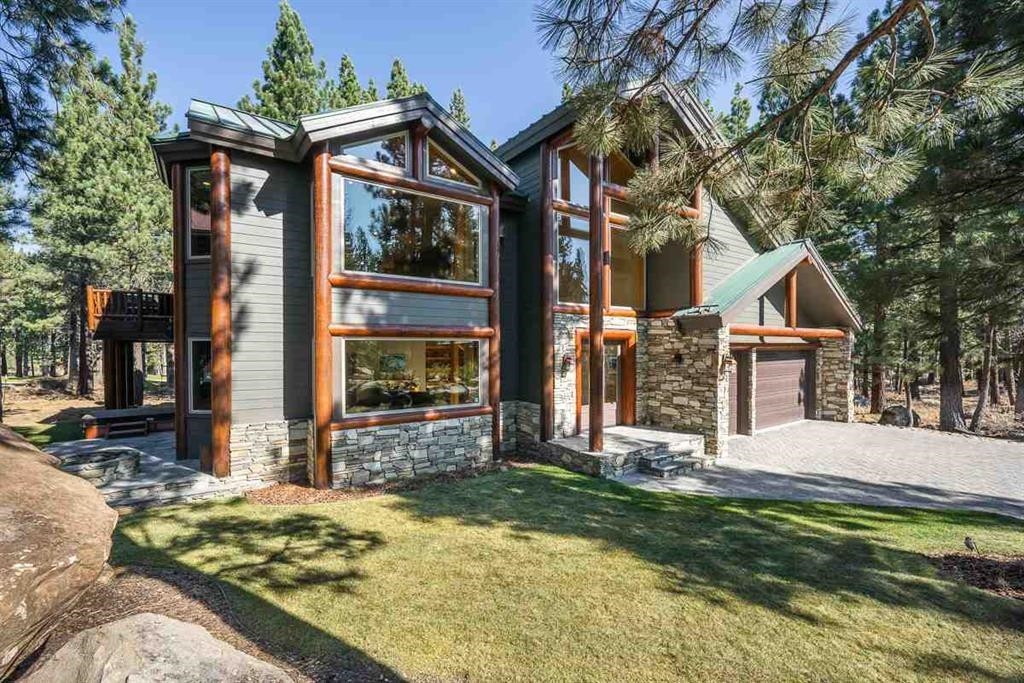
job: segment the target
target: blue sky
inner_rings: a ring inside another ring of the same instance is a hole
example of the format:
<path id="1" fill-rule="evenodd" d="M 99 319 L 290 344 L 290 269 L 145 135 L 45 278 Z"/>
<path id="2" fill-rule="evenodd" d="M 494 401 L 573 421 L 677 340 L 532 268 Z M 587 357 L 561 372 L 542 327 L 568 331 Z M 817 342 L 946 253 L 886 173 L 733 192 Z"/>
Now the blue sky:
<path id="1" fill-rule="evenodd" d="M 486 143 L 495 137 L 500 143 L 560 102 L 561 87 L 553 58 L 540 47 L 533 19 L 533 3 L 528 0 L 372 0 L 290 0 L 305 22 L 319 59 L 324 59 L 333 74 L 343 53 L 351 54 L 362 82 L 373 76 L 382 92 L 393 59 L 400 56 L 414 80 L 424 83 L 436 99 L 446 106 L 453 88 L 462 87 L 467 97 L 473 131 Z M 146 44 L 145 68 L 158 74 L 159 98 L 174 108 L 170 122 L 184 126 L 184 114 L 190 97 L 231 105 L 251 90 L 251 82 L 259 76 L 278 13 L 278 0 L 129 0 L 126 10 L 138 21 L 140 39 Z M 848 0 L 839 10 L 854 15 L 853 29 L 861 31 L 867 14 L 884 0 Z M 729 81 L 710 94 L 715 107 L 727 110 L 734 83 Z M 116 59 L 116 39 L 111 35 L 93 36 L 99 54 Z"/>

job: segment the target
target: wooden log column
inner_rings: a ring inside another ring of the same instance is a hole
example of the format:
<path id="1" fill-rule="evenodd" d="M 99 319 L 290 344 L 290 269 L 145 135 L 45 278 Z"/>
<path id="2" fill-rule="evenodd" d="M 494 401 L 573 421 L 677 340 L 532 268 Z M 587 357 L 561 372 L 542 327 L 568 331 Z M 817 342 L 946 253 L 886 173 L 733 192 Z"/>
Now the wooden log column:
<path id="1" fill-rule="evenodd" d="M 589 266 L 590 287 L 589 296 L 589 356 L 590 369 L 589 406 L 589 450 L 597 452 L 603 450 L 604 368 L 604 313 L 602 303 L 605 297 L 605 262 L 609 258 L 605 237 L 603 182 L 603 158 L 591 156 L 589 164 L 590 213 L 589 222 L 590 251 Z"/>
<path id="2" fill-rule="evenodd" d="M 784 308 L 785 314 L 785 323 L 787 327 L 797 327 L 798 323 L 797 284 L 797 269 L 795 268 L 785 275 L 784 283 L 785 295 L 785 304 Z"/>
<path id="3" fill-rule="evenodd" d="M 230 156 L 228 150 L 214 146 L 211 155 L 211 257 L 210 263 L 211 283 L 211 394 L 211 428 L 210 469 L 216 477 L 230 476 L 230 438 L 232 403 L 231 351 L 232 341 L 231 294 Z"/>
<path id="4" fill-rule="evenodd" d="M 488 342 L 488 389 L 489 403 L 492 408 L 492 454 L 494 459 L 499 459 L 501 454 L 501 405 L 500 343 L 501 339 L 500 314 L 500 191 L 496 185 L 491 186 L 492 205 L 489 210 L 488 249 L 488 261 L 489 285 L 493 292 L 489 302 L 489 326 L 492 330 L 492 335 Z"/>
<path id="5" fill-rule="evenodd" d="M 333 413 L 333 352 L 330 328 L 332 289 L 330 281 L 332 253 L 331 198 L 331 184 L 330 152 L 324 143 L 316 149 L 313 159 L 314 211 L 313 273 L 314 291 L 314 360 L 313 366 L 314 394 L 313 398 L 315 429 L 314 447 L 313 484 L 316 488 L 325 489 L 331 487 L 331 424 Z"/>
<path id="6" fill-rule="evenodd" d="M 542 365 L 541 369 L 542 383 L 540 420 L 541 424 L 541 441 L 550 441 L 553 437 L 554 415 L 554 331 L 553 316 L 555 275 L 554 248 L 554 230 L 552 161 L 552 147 L 547 143 L 543 143 L 540 147 L 542 201 L 541 210 L 541 266 L 540 270 L 541 314 L 541 353 Z"/>
<path id="7" fill-rule="evenodd" d="M 691 307 L 696 307 L 702 305 L 703 301 L 703 243 L 698 243 L 690 250 L 689 266 L 690 302 Z"/>
<path id="8" fill-rule="evenodd" d="M 171 165 L 172 211 L 173 316 L 172 320 L 173 332 L 174 391 L 175 401 L 174 426 L 176 457 L 180 459 L 188 458 L 186 426 L 185 416 L 188 409 L 188 380 L 190 372 L 186 367 L 185 304 L 185 241 L 187 229 L 187 215 L 185 181 L 185 166 L 179 162 Z"/>

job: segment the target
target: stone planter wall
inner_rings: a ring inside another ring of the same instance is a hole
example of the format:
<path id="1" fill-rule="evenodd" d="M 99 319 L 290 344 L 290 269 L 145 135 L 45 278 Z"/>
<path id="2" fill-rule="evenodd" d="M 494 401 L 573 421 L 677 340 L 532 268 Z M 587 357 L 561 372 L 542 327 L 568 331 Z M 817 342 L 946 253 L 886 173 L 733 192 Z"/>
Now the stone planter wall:
<path id="1" fill-rule="evenodd" d="M 850 330 L 843 339 L 822 339 L 816 354 L 816 410 L 818 419 L 852 423 L 854 415 L 853 368 L 851 360 L 851 354 L 854 343 L 854 333 Z"/>
<path id="2" fill-rule="evenodd" d="M 458 470 L 483 465 L 492 459 L 491 415 L 353 429 L 332 432 L 332 486 L 343 487 L 382 483 L 386 481 L 426 474 Z"/>
<path id="3" fill-rule="evenodd" d="M 308 435 L 310 420 L 302 419 L 271 422 L 232 425 L 230 440 L 231 478 L 242 481 L 268 483 L 305 481 L 307 476 L 307 442 L 312 443 Z"/>

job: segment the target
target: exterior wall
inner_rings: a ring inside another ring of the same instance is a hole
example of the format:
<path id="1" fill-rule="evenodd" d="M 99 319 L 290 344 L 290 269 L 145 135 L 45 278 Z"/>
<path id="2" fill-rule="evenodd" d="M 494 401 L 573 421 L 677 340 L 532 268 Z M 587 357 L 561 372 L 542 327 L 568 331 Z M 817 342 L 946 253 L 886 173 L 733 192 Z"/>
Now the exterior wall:
<path id="1" fill-rule="evenodd" d="M 706 452 L 720 456 L 725 454 L 728 435 L 729 376 L 736 364 L 729 362 L 729 339 L 727 328 L 696 330 L 681 334 L 672 319 L 653 319 L 647 325 L 645 374 L 638 378 L 638 393 L 642 393 L 646 418 L 650 424 L 677 431 L 701 433 L 705 438 Z"/>
<path id="2" fill-rule="evenodd" d="M 359 325 L 365 324 L 442 326 L 463 325 L 486 326 L 488 322 L 488 299 L 418 293 L 384 291 L 363 289 L 335 288 L 332 297 L 332 320 L 336 323 Z"/>
<path id="3" fill-rule="evenodd" d="M 745 365 L 744 369 L 746 373 L 746 385 L 748 389 L 746 393 L 745 400 L 746 413 L 748 417 L 749 423 L 745 428 L 741 426 L 740 432 L 751 434 L 756 430 L 757 421 L 756 400 L 755 401 L 757 374 L 757 349 L 751 349 L 748 353 L 748 361 Z"/>
<path id="4" fill-rule="evenodd" d="M 186 392 L 190 390 L 189 340 L 195 338 L 210 339 L 210 258 L 186 260 L 184 271 L 185 309 L 185 356 L 182 369 L 189 378 L 186 382 Z M 189 398 L 186 393 L 184 404 L 186 411 L 184 423 L 185 425 L 187 453 L 189 459 L 199 459 L 202 451 L 210 446 L 211 438 L 211 419 L 208 413 L 188 413 Z"/>
<path id="5" fill-rule="evenodd" d="M 232 426 L 230 440 L 231 478 L 264 483 L 275 482 L 301 482 L 306 480 L 307 443 L 310 420 L 301 419 L 262 423 L 236 424 Z"/>
<path id="6" fill-rule="evenodd" d="M 851 360 L 851 354 L 854 343 L 854 332 L 848 331 L 846 337 L 839 339 L 822 339 L 816 355 L 816 389 L 817 415 L 818 419 L 842 422 L 852 422 L 854 417 L 853 390 L 853 368 Z"/>
<path id="7" fill-rule="evenodd" d="M 686 308 L 690 302 L 690 289 L 689 274 L 690 264 L 689 251 L 678 242 L 669 242 L 658 252 L 651 252 L 646 258 L 646 289 L 647 307 L 651 310 L 662 310 Z"/>
<path id="8" fill-rule="evenodd" d="M 332 487 L 343 487 L 382 483 L 396 479 L 441 472 L 449 472 L 483 465 L 490 461 L 492 452 L 491 427 L 491 415 L 345 430 L 332 432 Z"/>
<path id="9" fill-rule="evenodd" d="M 744 264 L 752 259 L 761 251 L 755 239 L 745 231 L 733 217 L 706 192 L 704 202 L 705 219 L 709 222 L 709 233 L 712 239 L 722 247 L 718 250 L 706 250 L 703 261 L 703 283 L 705 295 L 709 294 L 720 283 Z"/>
<path id="10" fill-rule="evenodd" d="M 555 415 L 553 432 L 555 438 L 576 434 L 576 388 L 575 331 L 579 329 L 589 329 L 589 319 L 588 315 L 554 313 L 554 350 L 555 360 L 554 411 Z M 605 330 L 637 330 L 637 319 L 633 318 L 605 316 L 604 322 Z M 573 359 L 572 364 L 564 364 L 563 359 L 567 356 Z M 642 354 L 638 341 L 637 355 L 639 364 L 639 358 Z M 638 386 L 640 379 L 638 367 Z"/>
<path id="11" fill-rule="evenodd" d="M 785 284 L 780 281 L 774 285 L 763 295 L 753 302 L 737 316 L 734 322 L 738 323 L 773 326 L 785 326 Z"/>

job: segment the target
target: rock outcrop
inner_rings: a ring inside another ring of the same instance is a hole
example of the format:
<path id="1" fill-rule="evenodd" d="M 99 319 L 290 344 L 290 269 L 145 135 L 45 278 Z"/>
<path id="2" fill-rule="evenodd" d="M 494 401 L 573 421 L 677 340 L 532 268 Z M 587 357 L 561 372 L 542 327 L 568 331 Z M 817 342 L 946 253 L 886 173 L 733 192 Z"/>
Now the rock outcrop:
<path id="1" fill-rule="evenodd" d="M 0 626 L 0 681 L 9 675 L 17 663 L 40 645 L 55 624 L 57 619 L 99 576 L 109 555 L 117 514 L 105 504 L 102 496 L 89 482 L 58 470 L 57 459 L 40 451 L 7 428 L 0 426 Z"/>
<path id="2" fill-rule="evenodd" d="M 244 653 L 215 638 L 203 627 L 156 614 L 142 613 L 84 631 L 70 640 L 25 679 L 23 683 L 53 683 L 59 681 L 73 681 L 77 683 L 121 683 L 128 681 L 191 683 L 286 683 L 292 679 L 280 669 Z"/>
<path id="3" fill-rule="evenodd" d="M 904 427 L 919 426 L 920 422 L 920 418 L 916 411 L 911 411 L 902 405 L 892 405 L 885 408 L 880 416 L 879 424 Z"/>

